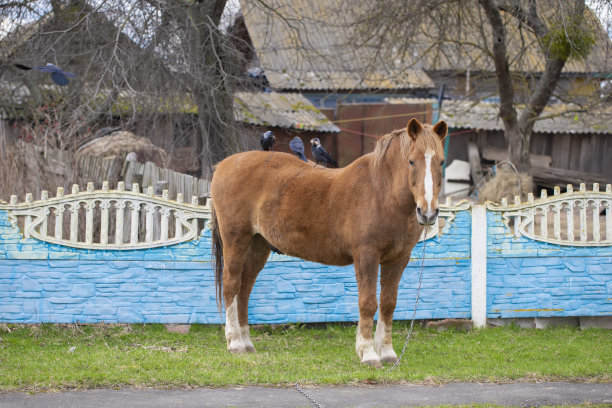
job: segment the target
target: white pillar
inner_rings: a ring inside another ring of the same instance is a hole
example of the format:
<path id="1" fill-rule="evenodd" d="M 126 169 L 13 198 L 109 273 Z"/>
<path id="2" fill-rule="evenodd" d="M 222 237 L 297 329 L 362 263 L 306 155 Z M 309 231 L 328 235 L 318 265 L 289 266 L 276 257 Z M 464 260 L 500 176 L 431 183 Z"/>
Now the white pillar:
<path id="1" fill-rule="evenodd" d="M 474 327 L 486 327 L 487 300 L 486 291 L 487 285 L 486 281 L 487 265 L 487 226 L 486 209 L 484 205 L 474 205 L 472 208 L 472 224 L 471 247 L 471 263 L 472 267 L 471 272 L 471 286 L 472 318 Z"/>

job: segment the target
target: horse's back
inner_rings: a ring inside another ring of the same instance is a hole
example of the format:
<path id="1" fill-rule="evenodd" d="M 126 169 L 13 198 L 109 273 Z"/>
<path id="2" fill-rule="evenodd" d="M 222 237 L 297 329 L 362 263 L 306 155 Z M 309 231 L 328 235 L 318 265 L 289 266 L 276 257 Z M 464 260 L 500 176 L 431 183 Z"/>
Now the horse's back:
<path id="1" fill-rule="evenodd" d="M 270 216 L 278 217 L 283 211 L 286 217 L 292 208 L 302 207 L 301 203 L 308 198 L 317 197 L 321 200 L 326 200 L 329 189 L 331 169 L 329 172 L 314 168 L 310 165 L 289 154 L 277 152 L 250 151 L 233 155 L 222 161 L 217 167 L 212 181 L 211 194 L 214 204 L 218 211 L 230 212 L 239 218 L 247 217 L 254 223 Z"/>
<path id="2" fill-rule="evenodd" d="M 220 198 L 227 194 L 242 196 L 246 195 L 252 199 L 271 192 L 266 189 L 268 186 L 277 189 L 293 180 L 300 179 L 304 180 L 315 177 L 320 181 L 327 178 L 320 169 L 315 169 L 309 164 L 302 161 L 295 156 L 278 152 L 248 151 L 230 156 L 218 164 L 212 180 L 211 194 L 215 201 L 215 194 Z"/>
<path id="3" fill-rule="evenodd" d="M 327 259 L 318 258 L 321 254 L 320 245 L 334 247 L 333 243 L 336 239 L 334 226 L 339 220 L 337 212 L 331 213 L 331 193 L 333 181 L 342 170 L 316 168 L 292 155 L 276 152 L 251 151 L 230 156 L 218 165 L 212 180 L 211 194 L 223 235 L 223 230 L 244 234 L 260 234 L 269 242 L 286 253 L 307 259 L 346 264 L 352 261 L 346 257 L 334 254 Z M 334 258 L 343 258 L 335 262 Z M 342 247 L 337 250 L 342 253 Z"/>

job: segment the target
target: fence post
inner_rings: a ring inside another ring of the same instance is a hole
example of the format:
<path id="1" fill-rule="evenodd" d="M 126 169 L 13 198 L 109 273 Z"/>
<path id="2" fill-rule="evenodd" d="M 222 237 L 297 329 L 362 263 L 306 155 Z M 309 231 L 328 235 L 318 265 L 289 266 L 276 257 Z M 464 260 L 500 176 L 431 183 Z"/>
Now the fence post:
<path id="1" fill-rule="evenodd" d="M 487 303 L 486 287 L 487 288 L 486 278 L 487 268 L 487 226 L 486 209 L 484 205 L 474 205 L 472 208 L 472 223 L 471 246 L 471 291 L 472 319 L 475 327 L 482 327 L 486 326 Z"/>

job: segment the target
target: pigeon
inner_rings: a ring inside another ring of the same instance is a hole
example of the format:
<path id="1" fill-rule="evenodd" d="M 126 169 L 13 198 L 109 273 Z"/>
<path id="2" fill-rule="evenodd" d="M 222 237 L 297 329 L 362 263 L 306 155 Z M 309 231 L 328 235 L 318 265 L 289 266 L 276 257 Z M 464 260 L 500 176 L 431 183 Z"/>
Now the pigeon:
<path id="1" fill-rule="evenodd" d="M 331 158 L 331 157 L 324 149 L 321 145 L 319 138 L 312 138 L 311 143 L 312 153 L 315 160 L 315 166 L 322 162 L 325 168 L 328 164 L 332 167 L 339 168 L 338 163 Z"/>
<path id="2" fill-rule="evenodd" d="M 269 151 L 276 139 L 271 131 L 268 131 L 261 135 L 260 144 L 261 146 L 263 151 Z"/>
<path id="3" fill-rule="evenodd" d="M 298 157 L 305 162 L 309 162 L 308 161 L 304 153 L 304 145 L 300 137 L 296 136 L 289 142 L 290 148 L 294 153 Z"/>
<path id="4" fill-rule="evenodd" d="M 21 64 L 13 64 L 18 68 L 24 70 L 35 70 L 48 73 L 51 73 L 51 78 L 56 84 L 60 86 L 64 86 L 68 85 L 69 81 L 67 77 L 76 77 L 76 74 L 64 71 L 60 68 L 50 63 L 47 63 L 46 66 L 31 67 Z"/>

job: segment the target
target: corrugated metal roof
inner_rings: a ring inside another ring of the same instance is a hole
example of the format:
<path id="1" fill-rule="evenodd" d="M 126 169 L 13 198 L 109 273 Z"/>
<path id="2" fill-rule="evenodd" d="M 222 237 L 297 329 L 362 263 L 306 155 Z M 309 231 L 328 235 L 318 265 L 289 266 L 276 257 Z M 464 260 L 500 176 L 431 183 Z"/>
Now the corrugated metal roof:
<path id="1" fill-rule="evenodd" d="M 274 89 L 324 90 L 406 89 L 429 88 L 435 85 L 423 70 L 393 66 L 393 62 L 375 61 L 373 57 L 375 50 L 359 49 L 347 46 L 347 28 L 351 26 L 348 13 L 342 13 L 337 10 L 338 3 L 334 0 L 301 0 L 295 1 L 271 0 L 264 5 L 260 2 L 249 0 L 240 0 L 246 25 L 267 78 Z"/>
<path id="2" fill-rule="evenodd" d="M 236 121 L 257 125 L 274 126 L 286 128 L 324 132 L 340 132 L 339 128 L 331 122 L 301 94 L 294 93 L 236 92 L 234 96 L 234 117 Z M 183 94 L 174 98 L 169 98 L 161 104 L 158 97 L 142 94 L 136 95 L 127 91 L 122 91 L 117 99 L 129 101 L 133 98 L 142 107 L 165 113 L 184 113 L 197 114 L 197 108 L 190 94 Z M 20 109 L 31 100 L 29 89 L 24 85 L 12 82 L 0 81 L 0 118 L 9 117 L 11 109 Z M 48 92 L 54 92 L 60 94 L 61 90 L 55 85 L 42 85 L 41 88 Z M 108 90 L 99 90 L 97 95 L 103 95 L 109 92 Z M 120 106 L 127 105 L 127 109 L 131 109 L 131 104 L 119 103 Z M 86 94 L 92 89 L 87 89 L 82 93 Z M 93 93 L 90 97 L 95 100 Z"/>
<path id="3" fill-rule="evenodd" d="M 269 93 L 261 92 L 252 93 L 248 92 L 236 92 L 234 99 L 234 117 L 238 121 L 256 125 L 273 126 L 303 130 L 326 132 L 340 132 L 339 128 L 331 122 L 302 95 L 294 93 L 283 93 L 273 92 Z"/>
<path id="4" fill-rule="evenodd" d="M 353 73 L 347 71 L 339 72 L 329 72 L 325 73 L 312 71 L 308 71 L 304 73 L 294 71 L 290 72 L 281 72 L 266 70 L 266 77 L 274 89 L 299 90 L 356 90 L 379 89 L 392 89 L 396 90 L 403 89 L 429 88 L 434 86 L 432 81 L 423 70 L 410 70 L 406 72 L 395 74 L 398 76 L 385 75 L 381 73 L 368 73 L 363 75 L 355 72 Z"/>
<path id="5" fill-rule="evenodd" d="M 353 23 L 354 13 L 338 10 L 348 4 L 334 0 L 269 0 L 264 3 L 256 0 L 240 0 L 249 33 L 270 84 L 277 89 L 362 89 L 366 88 L 389 89 L 434 87 L 431 81 L 420 69 L 427 71 L 459 71 L 469 69 L 476 71 L 494 72 L 493 62 L 490 56 L 490 30 L 484 14 L 475 0 L 467 2 L 449 2 L 445 18 L 456 19 L 456 24 L 445 23 L 444 32 L 449 41 L 435 42 L 440 24 L 423 21 L 419 33 L 403 56 L 398 52 L 396 43 L 375 50 L 350 46 L 359 40 L 359 26 Z M 543 72 L 546 62 L 542 55 L 540 43 L 524 24 L 517 24 L 516 19 L 502 12 L 507 32 L 507 45 L 512 72 Z M 594 13 L 586 8 L 584 16 L 595 32 L 595 44 L 585 60 L 568 60 L 562 72 L 571 73 L 612 73 L 612 43 Z M 561 20 L 559 13 L 569 11 L 556 1 L 549 0 L 549 5 L 542 0 L 538 10 L 547 21 Z M 369 0 L 355 0 L 350 3 L 352 9 L 366 9 L 363 4 L 371 4 Z M 371 59 L 379 53 L 389 57 Z M 415 67 L 409 71 L 403 67 Z"/>
<path id="6" fill-rule="evenodd" d="M 547 106 L 540 117 L 559 115 L 548 118 L 537 120 L 534 126 L 534 132 L 555 133 L 581 133 L 612 134 L 612 106 L 593 111 L 583 112 L 574 112 L 581 109 L 575 105 L 558 103 Z M 504 130 L 503 122 L 499 116 L 499 105 L 495 103 L 488 103 L 484 102 L 476 103 L 472 101 L 444 101 L 442 105 L 441 119 L 446 121 L 450 128 L 463 129 Z"/>

